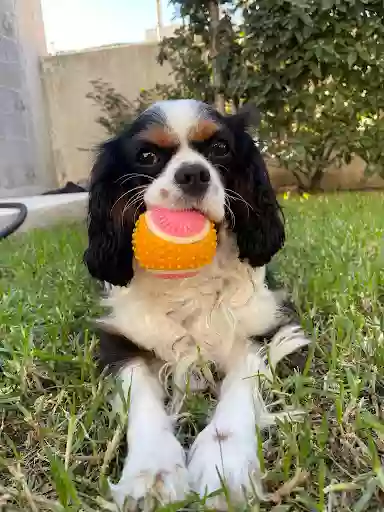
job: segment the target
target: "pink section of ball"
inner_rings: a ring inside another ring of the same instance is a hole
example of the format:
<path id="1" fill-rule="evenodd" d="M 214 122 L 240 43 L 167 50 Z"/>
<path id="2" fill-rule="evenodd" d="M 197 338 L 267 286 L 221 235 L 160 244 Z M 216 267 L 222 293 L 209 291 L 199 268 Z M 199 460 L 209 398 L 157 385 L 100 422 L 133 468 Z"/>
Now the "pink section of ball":
<path id="1" fill-rule="evenodd" d="M 151 220 L 159 231 L 167 235 L 181 238 L 194 236 L 200 233 L 206 225 L 207 218 L 200 212 L 193 210 L 171 210 L 163 208 L 155 208 L 149 212 Z"/>

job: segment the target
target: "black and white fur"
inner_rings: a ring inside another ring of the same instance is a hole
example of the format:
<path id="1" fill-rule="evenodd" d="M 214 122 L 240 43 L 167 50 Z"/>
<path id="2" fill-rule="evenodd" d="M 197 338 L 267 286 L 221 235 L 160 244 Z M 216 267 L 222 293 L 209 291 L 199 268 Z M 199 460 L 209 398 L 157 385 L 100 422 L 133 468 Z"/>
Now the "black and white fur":
<path id="1" fill-rule="evenodd" d="M 193 100 L 157 102 L 146 111 L 123 133 L 102 146 L 92 172 L 89 207 L 89 246 L 85 253 L 85 262 L 92 276 L 113 285 L 105 301 L 111 313 L 101 320 L 101 361 L 115 371 L 120 379 L 125 398 L 129 400 L 128 453 L 120 480 L 111 490 L 116 503 L 121 507 L 128 496 L 135 502 L 154 492 L 164 502 L 182 500 L 192 490 L 203 496 L 221 488 L 221 479 L 225 480 L 232 501 L 243 502 L 248 491 L 262 492 L 255 426 L 264 427 L 273 423 L 277 416 L 269 414 L 261 396 L 257 374 L 271 378 L 271 371 L 281 359 L 309 343 L 299 326 L 285 311 L 283 294 L 269 290 L 265 282 L 265 266 L 283 246 L 285 237 L 282 216 L 262 158 L 251 136 L 246 131 L 250 112 L 242 112 L 233 116 L 222 116 L 211 107 Z M 133 259 L 131 237 L 135 221 L 146 208 L 157 205 L 173 208 L 194 208 L 202 211 L 217 224 L 219 239 L 217 255 L 213 263 L 202 270 L 196 277 L 174 280 L 162 280 L 139 268 Z M 174 389 L 173 412 L 179 407 L 187 384 L 199 388 L 205 362 L 213 363 L 224 375 L 217 407 L 208 425 L 197 437 L 187 456 L 173 433 L 174 416 L 164 407 L 164 374 L 173 376 Z M 211 505 L 217 508 L 226 508 L 224 496 L 216 496 Z M 125 406 L 118 394 L 114 403 L 117 411 L 122 412 Z M 270 339 L 267 345 L 257 342 L 262 336 Z"/>

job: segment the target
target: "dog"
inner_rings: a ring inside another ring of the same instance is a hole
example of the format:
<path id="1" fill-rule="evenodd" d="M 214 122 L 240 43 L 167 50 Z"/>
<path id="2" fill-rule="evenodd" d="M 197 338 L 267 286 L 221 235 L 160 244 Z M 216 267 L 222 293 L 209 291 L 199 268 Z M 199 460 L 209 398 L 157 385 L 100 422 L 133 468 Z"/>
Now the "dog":
<path id="1" fill-rule="evenodd" d="M 104 301 L 110 312 L 100 320 L 100 363 L 115 373 L 118 389 L 113 404 L 119 414 L 129 413 L 127 436 L 128 452 L 119 482 L 111 485 L 112 498 L 120 508 L 128 500 L 134 504 L 154 494 L 162 503 L 182 501 L 192 491 L 203 497 L 214 493 L 209 504 L 218 509 L 227 509 L 225 496 L 215 493 L 225 483 L 233 502 L 244 503 L 250 491 L 263 495 L 255 426 L 263 428 L 274 423 L 278 415 L 269 413 L 261 394 L 259 375 L 269 380 L 276 365 L 282 359 L 310 343 L 281 292 L 269 289 L 266 283 L 266 266 L 285 243 L 284 221 L 262 157 L 248 129 L 252 121 L 252 108 L 245 108 L 235 115 L 222 115 L 210 106 L 196 100 L 168 100 L 156 103 L 143 112 L 125 131 L 101 146 L 91 173 L 88 225 L 88 246 L 83 259 L 92 277 L 109 285 L 110 289 Z M 137 217 L 147 209 L 155 206 L 176 209 L 194 209 L 202 212 L 215 223 L 218 233 L 218 247 L 214 262 L 204 268 L 194 277 L 172 280 L 161 279 L 140 268 L 134 258 L 131 239 Z M 207 426 L 197 436 L 187 455 L 174 434 L 175 412 L 179 411 L 187 389 L 201 389 L 206 383 L 208 363 L 224 375 L 216 408 Z M 170 412 L 164 401 L 171 378 L 173 393 Z"/>

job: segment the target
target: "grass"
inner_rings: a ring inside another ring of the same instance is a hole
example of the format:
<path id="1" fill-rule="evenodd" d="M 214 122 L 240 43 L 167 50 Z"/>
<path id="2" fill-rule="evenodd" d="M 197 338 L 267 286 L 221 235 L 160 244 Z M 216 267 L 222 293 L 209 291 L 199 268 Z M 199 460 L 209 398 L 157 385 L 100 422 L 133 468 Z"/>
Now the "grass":
<path id="1" fill-rule="evenodd" d="M 303 326 L 316 342 L 303 374 L 293 373 L 284 378 L 276 377 L 273 387 L 274 397 L 305 408 L 308 414 L 304 423 L 284 424 L 264 435 L 264 449 L 259 451 L 266 472 L 265 485 L 270 492 L 277 492 L 275 502 L 251 503 L 247 510 L 281 512 L 296 511 L 384 511 L 384 199 L 382 194 L 348 194 L 312 197 L 302 202 L 298 199 L 283 201 L 288 224 L 288 243 L 274 264 L 282 281 L 288 286 L 299 309 Z M 0 244 L 0 355 L 2 370 L 0 374 L 0 510 L 107 511 L 112 509 L 108 500 L 107 477 L 116 479 L 123 455 L 124 428 L 112 415 L 107 399 L 113 383 L 107 379 L 100 379 L 94 361 L 96 342 L 88 319 L 98 314 L 97 287 L 88 277 L 80 261 L 86 238 L 83 227 L 69 226 L 12 237 Z M 191 399 L 192 416 L 185 419 L 180 434 L 194 437 L 196 424 L 202 424 L 211 403 L 204 396 Z M 194 508 L 204 510 L 204 504 L 195 503 Z"/>

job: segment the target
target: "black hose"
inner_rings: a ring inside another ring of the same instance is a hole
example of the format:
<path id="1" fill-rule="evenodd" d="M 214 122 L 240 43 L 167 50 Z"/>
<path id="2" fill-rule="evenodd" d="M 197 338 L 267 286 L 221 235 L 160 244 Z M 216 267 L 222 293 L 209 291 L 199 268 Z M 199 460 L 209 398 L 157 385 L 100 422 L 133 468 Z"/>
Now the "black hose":
<path id="1" fill-rule="evenodd" d="M 11 224 L 0 230 L 0 240 L 4 239 L 16 231 L 24 222 L 28 214 L 28 210 L 25 204 L 16 202 L 14 203 L 8 202 L 6 203 L 0 203 L 0 208 L 3 209 L 18 210 L 17 216 Z"/>

